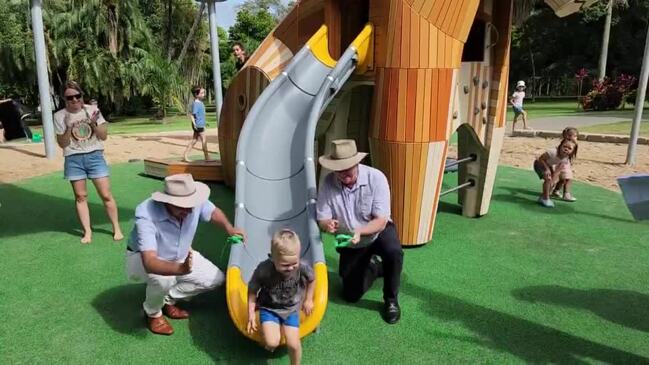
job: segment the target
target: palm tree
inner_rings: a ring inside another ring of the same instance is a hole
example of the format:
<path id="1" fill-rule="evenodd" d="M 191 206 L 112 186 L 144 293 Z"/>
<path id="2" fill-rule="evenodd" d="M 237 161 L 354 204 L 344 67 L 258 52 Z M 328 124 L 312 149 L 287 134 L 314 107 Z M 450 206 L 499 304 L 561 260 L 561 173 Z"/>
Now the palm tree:
<path id="1" fill-rule="evenodd" d="M 115 104 L 115 109 L 119 111 L 125 100 L 132 96 L 134 92 L 141 88 L 144 78 L 133 70 L 132 64 L 136 64 L 153 50 L 150 32 L 139 10 L 137 0 L 80 0 L 62 1 L 47 2 L 48 7 L 45 16 L 50 57 L 50 67 L 57 76 L 59 83 L 66 79 L 75 79 L 82 83 L 86 91 Z"/>

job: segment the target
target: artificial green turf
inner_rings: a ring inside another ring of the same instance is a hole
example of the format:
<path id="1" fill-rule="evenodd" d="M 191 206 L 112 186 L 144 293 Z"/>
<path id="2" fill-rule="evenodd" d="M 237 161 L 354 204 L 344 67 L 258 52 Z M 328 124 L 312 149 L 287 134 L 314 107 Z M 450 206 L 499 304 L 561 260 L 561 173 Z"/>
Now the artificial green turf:
<path id="1" fill-rule="evenodd" d="M 575 184 L 576 203 L 559 202 L 553 211 L 534 204 L 540 185 L 533 172 L 503 167 L 499 171 L 489 215 L 475 220 L 459 216 L 454 195 L 446 196 L 440 205 L 433 243 L 406 251 L 400 300 L 404 314 L 400 323 L 391 326 L 384 323 L 377 312 L 381 305 L 380 282 L 356 305 L 345 304 L 339 297 L 340 281 L 335 273 L 338 259 L 330 243 L 326 249 L 330 275 L 330 303 L 319 333 L 304 339 L 304 364 L 541 363 L 649 363 L 649 285 L 647 281 L 649 256 L 649 225 L 633 222 L 619 194 L 584 184 Z M 31 179 L 16 185 L 0 185 L 0 244 L 2 248 L 0 299 L 0 364 L 25 363 L 243 363 L 288 363 L 285 351 L 270 355 L 235 331 L 226 311 L 223 289 L 198 297 L 189 307 L 193 316 L 187 321 L 171 321 L 177 333 L 170 337 L 153 336 L 145 328 L 140 308 L 145 286 L 127 283 L 124 272 L 124 243 L 113 244 L 104 211 L 94 191 L 90 193 L 94 240 L 90 246 L 80 246 L 71 188 L 58 174 Z M 161 181 L 140 176 L 140 162 L 112 167 L 112 182 L 124 231 L 130 230 L 134 207 L 161 185 Z M 225 234 L 210 225 L 201 225 L 194 246 L 223 269 L 226 265 L 228 253 L 222 251 Z M 223 186 L 213 185 L 211 199 L 232 215 L 233 193 Z M 445 186 L 453 185 L 457 175 L 449 174 Z"/>

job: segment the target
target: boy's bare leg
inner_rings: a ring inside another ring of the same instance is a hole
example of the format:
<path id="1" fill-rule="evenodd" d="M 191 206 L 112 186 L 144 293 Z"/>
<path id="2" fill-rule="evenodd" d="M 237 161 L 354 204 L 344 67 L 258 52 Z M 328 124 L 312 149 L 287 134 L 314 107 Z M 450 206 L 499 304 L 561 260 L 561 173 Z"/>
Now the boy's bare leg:
<path id="1" fill-rule="evenodd" d="M 301 347 L 301 343 L 299 333 L 299 328 L 295 327 L 287 326 L 282 326 L 290 359 L 291 365 L 299 365 L 301 360 L 302 351 Z"/>
<path id="2" fill-rule="evenodd" d="M 188 157 L 195 144 L 196 144 L 198 140 L 195 132 L 194 135 L 192 139 L 186 149 L 183 156 L 183 160 L 184 162 L 188 162 L 190 161 Z"/>
<path id="3" fill-rule="evenodd" d="M 279 345 L 281 337 L 280 325 L 278 323 L 270 321 L 266 321 L 261 324 L 262 333 L 266 350 L 273 352 Z"/>
<path id="4" fill-rule="evenodd" d="M 209 154 L 207 146 L 207 139 L 205 133 L 200 133 L 201 143 L 202 141 L 202 147 L 204 155 L 206 161 L 210 160 Z"/>

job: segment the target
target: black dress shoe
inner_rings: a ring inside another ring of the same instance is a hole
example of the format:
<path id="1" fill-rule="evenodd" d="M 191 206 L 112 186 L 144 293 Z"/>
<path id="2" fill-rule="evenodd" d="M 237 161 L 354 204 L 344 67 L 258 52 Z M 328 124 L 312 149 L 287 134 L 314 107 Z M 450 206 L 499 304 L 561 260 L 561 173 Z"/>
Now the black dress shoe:
<path id="1" fill-rule="evenodd" d="M 393 324 L 397 323 L 400 319 L 401 312 L 400 307 L 397 301 L 386 301 L 384 305 L 383 314 L 383 320 L 389 324 Z"/>

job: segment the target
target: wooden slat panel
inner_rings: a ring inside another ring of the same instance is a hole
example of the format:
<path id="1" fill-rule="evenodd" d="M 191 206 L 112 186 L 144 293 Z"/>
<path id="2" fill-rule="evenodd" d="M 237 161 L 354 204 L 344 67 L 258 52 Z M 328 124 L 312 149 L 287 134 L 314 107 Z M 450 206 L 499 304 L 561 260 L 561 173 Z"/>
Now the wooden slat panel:
<path id="1" fill-rule="evenodd" d="M 410 232 L 414 230 L 412 226 L 411 217 L 411 207 L 416 204 L 415 198 L 412 194 L 412 187 L 411 189 L 413 171 L 412 167 L 413 163 L 412 144 L 401 144 L 401 151 L 403 151 L 403 158 L 400 165 L 404 165 L 405 169 L 404 178 L 404 192 L 403 196 L 404 206 L 404 225 L 402 229 L 406 242 L 414 242 Z"/>
<path id="2" fill-rule="evenodd" d="M 401 193 L 398 174 L 397 168 L 398 164 L 398 152 L 396 148 L 394 148 L 392 144 L 386 144 L 385 147 L 387 149 L 390 156 L 390 162 L 389 169 L 391 177 L 390 184 L 392 192 L 391 197 L 392 211 L 393 219 L 398 223 L 402 230 L 403 225 L 402 218 L 402 211 L 399 207 L 399 201 L 401 201 Z"/>
<path id="3" fill-rule="evenodd" d="M 434 68 L 438 67 L 438 34 L 439 32 L 437 28 L 432 25 L 429 25 L 429 40 L 430 44 L 429 51 L 429 55 L 428 60 L 429 58 L 428 68 Z"/>
<path id="4" fill-rule="evenodd" d="M 404 207 L 405 199 L 405 183 L 406 181 L 405 168 L 407 164 L 405 158 L 405 145 L 400 143 L 395 146 L 397 146 L 397 153 L 396 168 L 398 176 L 398 185 L 400 186 L 399 193 L 400 198 L 397 203 L 397 208 L 401 213 L 401 219 L 403 223 L 401 227 L 405 227 L 405 211 Z M 401 229 L 404 230 L 404 228 Z"/>
<path id="5" fill-rule="evenodd" d="M 387 136 L 387 140 L 393 141 L 396 140 L 398 123 L 397 113 L 398 109 L 398 103 L 399 69 L 391 69 L 390 72 L 391 73 L 389 101 L 389 113 L 387 116 L 386 122 L 388 130 Z"/>
<path id="6" fill-rule="evenodd" d="M 448 123 L 449 114 L 451 111 L 450 106 L 451 102 L 452 86 L 452 76 L 454 69 L 445 69 L 444 72 L 444 77 L 443 90 L 445 90 L 445 93 L 440 101 L 440 108 L 441 108 L 439 125 L 436 136 L 438 140 L 446 140 L 447 129 Z"/>
<path id="7" fill-rule="evenodd" d="M 440 30 L 437 34 L 438 36 L 437 53 L 438 51 L 437 60 L 437 67 L 440 68 L 444 68 L 449 67 L 446 63 L 447 58 L 446 57 L 446 53 L 448 52 L 446 48 L 446 41 L 447 35 Z"/>
<path id="8" fill-rule="evenodd" d="M 411 20 L 411 14 L 410 7 L 402 2 L 401 10 L 402 12 L 401 37 L 401 50 L 400 67 L 409 67 L 410 51 L 411 51 L 409 46 L 410 44 Z"/>
<path id="9" fill-rule="evenodd" d="M 453 63 L 453 42 L 454 38 L 451 38 L 453 37 L 447 35 L 445 41 L 446 45 L 445 46 L 445 67 L 443 68 L 451 68 L 456 66 Z"/>
<path id="10" fill-rule="evenodd" d="M 412 153 L 411 162 L 412 166 L 411 185 L 411 195 L 410 217 L 411 221 L 410 225 L 411 229 L 411 237 L 409 242 L 420 242 L 418 239 L 419 235 L 420 217 L 419 213 L 422 208 L 422 194 L 423 176 L 424 172 L 421 168 L 421 154 L 423 147 L 427 144 L 418 143 L 412 145 Z"/>
<path id="11" fill-rule="evenodd" d="M 433 206 L 430 229 L 429 228 L 428 237 L 432 237 L 435 221 L 437 211 L 439 202 L 439 195 L 441 191 L 441 187 L 443 178 L 443 174 L 445 163 L 446 156 L 447 152 L 447 142 L 445 141 L 438 144 L 438 150 L 436 155 L 441 159 L 437 162 L 437 166 L 433 165 L 433 168 L 437 168 L 437 178 L 435 192 L 435 196 L 433 200 Z"/>
<path id="12" fill-rule="evenodd" d="M 421 49 L 418 47 L 420 35 L 419 34 L 421 18 L 412 8 L 410 11 L 410 35 L 409 46 L 410 50 L 409 65 L 410 68 L 416 68 L 420 67 L 419 62 L 419 55 L 423 50 L 425 53 L 425 48 Z"/>
<path id="13" fill-rule="evenodd" d="M 429 15 L 431 12 L 435 4 L 435 1 L 433 0 L 428 0 L 430 1 L 426 1 L 422 7 L 420 13 L 422 17 L 427 19 L 428 20 Z"/>
<path id="14" fill-rule="evenodd" d="M 446 29 L 448 34 L 457 40 L 458 36 L 456 33 L 456 30 L 459 18 L 464 15 L 461 12 L 465 6 L 465 5 L 468 0 L 458 0 L 453 12 L 452 12 L 449 23 Z"/>
<path id="15" fill-rule="evenodd" d="M 434 105 L 431 103 L 432 97 L 433 89 L 435 85 L 434 83 L 433 76 L 434 71 L 428 68 L 425 72 L 425 78 L 424 101 L 424 112 L 422 120 L 422 142 L 429 142 L 431 120 L 433 119 L 435 111 Z"/>
<path id="16" fill-rule="evenodd" d="M 417 86 L 418 82 L 417 77 L 418 69 L 409 69 L 407 72 L 407 89 L 401 92 L 406 94 L 406 109 L 405 130 L 405 142 L 415 142 L 415 127 L 417 104 Z"/>
<path id="17" fill-rule="evenodd" d="M 386 58 L 385 67 L 393 67 L 394 63 L 394 54 L 396 47 L 395 40 L 396 42 L 396 32 L 394 31 L 397 27 L 397 17 L 398 15 L 396 10 L 397 2 L 396 0 L 390 0 L 390 7 L 389 16 L 388 29 L 386 30 L 388 39 L 387 42 L 387 51 Z"/>
<path id="18" fill-rule="evenodd" d="M 426 68 L 430 67 L 429 64 L 429 54 L 428 47 L 430 47 L 429 34 L 429 26 L 428 22 L 424 19 L 420 18 L 419 25 L 419 50 L 418 48 L 419 56 L 419 67 Z"/>
<path id="19" fill-rule="evenodd" d="M 445 5 L 442 10 L 441 18 L 436 23 L 441 30 L 448 35 L 450 33 L 448 30 L 448 25 L 451 19 L 451 15 L 455 8 L 458 4 L 458 0 L 447 0 Z"/>
<path id="20" fill-rule="evenodd" d="M 399 74 L 398 77 L 399 78 L 398 91 L 398 107 L 397 118 L 395 122 L 397 123 L 397 130 L 396 141 L 405 141 L 406 115 L 407 89 L 407 83 L 408 79 L 407 75 L 408 69 L 398 69 Z"/>
<path id="21" fill-rule="evenodd" d="M 439 79 L 439 69 L 433 69 L 432 71 L 431 94 L 430 93 L 431 116 L 429 126 L 428 142 L 435 140 L 437 131 L 438 117 L 439 110 L 438 109 Z"/>
<path id="22" fill-rule="evenodd" d="M 383 115 L 382 113 L 385 107 L 385 103 L 383 103 L 384 98 L 383 97 L 386 91 L 384 87 L 384 76 L 385 68 L 380 68 L 376 70 L 375 75 L 376 75 L 375 84 L 378 88 L 376 90 L 373 94 L 372 99 L 373 97 L 370 124 L 370 138 L 379 138 L 379 127 L 382 123 L 383 119 Z"/>
<path id="23" fill-rule="evenodd" d="M 392 31 L 394 32 L 394 40 L 391 67 L 400 67 L 401 63 L 402 35 L 403 11 L 402 13 L 403 8 L 399 2 L 395 7 L 396 14 L 395 17 L 395 27 Z"/>
<path id="24" fill-rule="evenodd" d="M 417 74 L 417 85 L 415 99 L 415 110 L 414 133 L 413 140 L 416 142 L 425 142 L 422 134 L 423 130 L 424 121 L 425 115 L 425 102 L 424 98 L 425 94 L 425 88 L 430 87 L 427 81 L 426 76 L 426 70 L 422 69 L 416 70 Z"/>
<path id="25" fill-rule="evenodd" d="M 428 14 L 427 18 L 435 27 L 440 28 L 436 25 L 438 24 L 438 19 L 440 18 L 443 6 L 445 5 L 445 0 L 435 0 L 435 2 L 432 8 L 430 13 Z"/>
<path id="26" fill-rule="evenodd" d="M 417 13 L 421 13 L 422 8 L 423 8 L 425 3 L 429 2 L 431 1 L 423 0 L 416 0 L 415 2 L 414 0 L 412 7 Z"/>
<path id="27" fill-rule="evenodd" d="M 457 39 L 463 41 L 463 43 L 467 39 L 471 26 L 473 22 L 474 16 L 476 13 L 479 5 L 479 1 L 472 1 L 468 4 L 466 12 L 464 12 L 465 16 L 459 31 L 458 33 Z"/>

